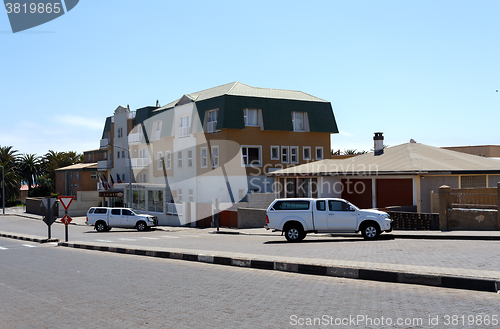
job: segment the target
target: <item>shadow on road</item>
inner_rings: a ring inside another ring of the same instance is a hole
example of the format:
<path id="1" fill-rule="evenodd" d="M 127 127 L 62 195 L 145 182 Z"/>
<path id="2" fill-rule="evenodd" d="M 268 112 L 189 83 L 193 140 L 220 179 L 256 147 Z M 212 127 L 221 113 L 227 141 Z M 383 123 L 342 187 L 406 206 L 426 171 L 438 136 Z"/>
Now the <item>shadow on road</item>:
<path id="1" fill-rule="evenodd" d="M 382 235 L 376 240 L 366 240 L 360 236 L 344 237 L 332 236 L 332 238 L 316 239 L 305 239 L 297 244 L 302 244 L 307 243 L 305 244 L 316 243 L 327 243 L 350 242 L 366 242 L 381 241 L 394 240 L 394 236 L 390 235 Z M 291 243 L 284 239 L 281 241 L 269 241 L 263 243 L 265 244 L 284 244 Z"/>

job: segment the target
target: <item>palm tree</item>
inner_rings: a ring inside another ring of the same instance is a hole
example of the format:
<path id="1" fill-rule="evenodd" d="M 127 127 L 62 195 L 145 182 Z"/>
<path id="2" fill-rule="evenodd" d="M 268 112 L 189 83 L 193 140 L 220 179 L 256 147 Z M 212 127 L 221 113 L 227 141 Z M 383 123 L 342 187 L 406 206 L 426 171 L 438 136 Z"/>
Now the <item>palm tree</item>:
<path id="1" fill-rule="evenodd" d="M 19 163 L 20 171 L 21 175 L 24 180 L 28 185 L 28 195 L 31 195 L 32 185 L 42 173 L 42 161 L 40 157 L 35 154 L 25 154 L 20 158 Z"/>
<path id="2" fill-rule="evenodd" d="M 6 202 L 18 196 L 21 183 L 21 176 L 19 173 L 19 155 L 17 150 L 13 150 L 11 146 L 0 146 L 0 166 L 4 167 L 5 175 L 5 196 L 1 195 L 3 200 L 4 196 Z"/>

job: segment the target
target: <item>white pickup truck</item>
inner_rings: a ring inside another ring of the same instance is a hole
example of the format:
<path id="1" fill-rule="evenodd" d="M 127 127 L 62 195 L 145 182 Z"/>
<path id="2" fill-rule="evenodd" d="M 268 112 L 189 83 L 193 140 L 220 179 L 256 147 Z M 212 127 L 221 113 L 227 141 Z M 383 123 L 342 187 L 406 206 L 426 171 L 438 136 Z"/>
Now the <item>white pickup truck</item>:
<path id="1" fill-rule="evenodd" d="M 86 220 L 86 225 L 92 225 L 99 232 L 105 232 L 114 227 L 119 228 L 135 228 L 139 231 L 144 231 L 154 226 L 158 225 L 157 217 L 145 214 L 140 214 L 131 209 L 127 208 L 92 207 L 88 210 Z"/>
<path id="2" fill-rule="evenodd" d="M 392 231 L 392 221 L 387 213 L 376 210 L 361 210 L 352 204 L 345 200 L 336 198 L 317 198 L 319 199 L 307 198 L 293 199 L 277 199 L 268 207 L 266 215 L 266 223 L 265 228 L 284 232 L 286 239 L 290 242 L 297 242 L 303 240 L 307 233 L 337 233 L 360 232 L 365 239 L 377 239 L 381 232 L 388 232 Z"/>

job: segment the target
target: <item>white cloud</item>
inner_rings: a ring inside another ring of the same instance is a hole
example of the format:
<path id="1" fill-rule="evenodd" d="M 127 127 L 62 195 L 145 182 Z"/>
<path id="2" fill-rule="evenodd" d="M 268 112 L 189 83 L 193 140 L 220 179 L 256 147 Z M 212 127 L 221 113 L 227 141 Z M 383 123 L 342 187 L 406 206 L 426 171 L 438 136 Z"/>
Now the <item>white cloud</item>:
<path id="1" fill-rule="evenodd" d="M 71 126 L 75 126 L 87 128 L 95 130 L 102 130 L 104 126 L 104 121 L 101 119 L 96 119 L 85 117 L 76 116 L 70 115 L 56 115 L 55 118 L 56 121 L 65 125 Z"/>

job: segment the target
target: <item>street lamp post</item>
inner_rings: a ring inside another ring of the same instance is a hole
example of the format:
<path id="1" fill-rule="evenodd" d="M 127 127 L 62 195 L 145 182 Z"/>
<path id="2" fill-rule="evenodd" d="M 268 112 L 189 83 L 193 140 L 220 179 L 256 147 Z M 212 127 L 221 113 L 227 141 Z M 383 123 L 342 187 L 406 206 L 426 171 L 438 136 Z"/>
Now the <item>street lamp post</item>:
<path id="1" fill-rule="evenodd" d="M 124 150 L 128 152 L 129 164 L 129 208 L 132 208 L 132 166 L 131 159 L 130 150 L 110 143 L 106 144 L 123 150 Z"/>
<path id="2" fill-rule="evenodd" d="M 5 179 L 4 170 L 4 166 L 1 166 L 0 167 L 2 167 L 2 201 L 3 215 L 5 215 Z"/>

